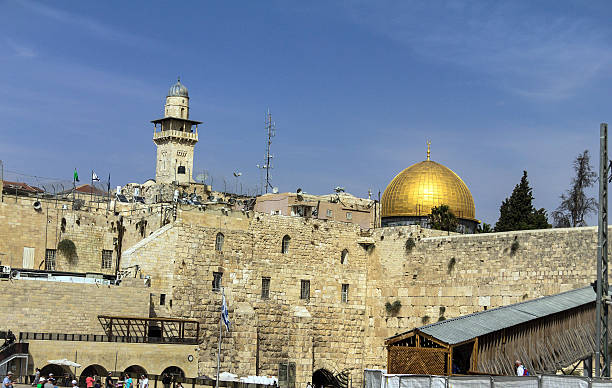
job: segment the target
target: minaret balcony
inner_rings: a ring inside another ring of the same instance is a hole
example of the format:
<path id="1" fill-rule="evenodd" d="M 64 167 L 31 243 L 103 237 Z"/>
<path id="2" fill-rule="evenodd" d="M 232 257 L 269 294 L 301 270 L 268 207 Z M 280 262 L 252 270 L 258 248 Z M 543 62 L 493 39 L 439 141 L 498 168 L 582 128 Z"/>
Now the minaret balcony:
<path id="1" fill-rule="evenodd" d="M 184 140 L 196 142 L 198 141 L 198 132 L 188 132 L 176 130 L 167 130 L 165 131 L 154 132 L 153 140 L 173 138 L 181 140 Z"/>

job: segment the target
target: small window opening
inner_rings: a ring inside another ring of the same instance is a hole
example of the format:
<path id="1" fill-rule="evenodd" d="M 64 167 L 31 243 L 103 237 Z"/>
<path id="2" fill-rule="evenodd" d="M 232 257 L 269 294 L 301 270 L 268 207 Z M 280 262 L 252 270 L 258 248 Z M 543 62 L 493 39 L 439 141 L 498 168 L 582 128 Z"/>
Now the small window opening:
<path id="1" fill-rule="evenodd" d="M 346 215 L 346 219 L 348 220 L 352 220 L 352 214 L 351 212 L 347 212 Z"/>
<path id="2" fill-rule="evenodd" d="M 216 236 L 215 245 L 215 250 L 218 252 L 222 252 L 223 250 L 224 239 L 224 235 L 222 233 L 218 233 Z"/>
<path id="3" fill-rule="evenodd" d="M 340 263 L 343 264 L 345 263 L 348 257 L 348 250 L 346 249 L 344 249 L 341 254 L 341 258 Z"/>
<path id="4" fill-rule="evenodd" d="M 160 294 L 160 300 L 159 305 L 161 306 L 165 305 L 166 295 L 167 294 Z"/>
<path id="5" fill-rule="evenodd" d="M 112 250 L 102 250 L 102 259 L 101 268 L 104 269 L 110 269 L 112 266 Z"/>
<path id="6" fill-rule="evenodd" d="M 270 283 L 270 277 L 262 277 L 262 281 L 261 296 L 262 299 L 269 299 Z"/>
<path id="7" fill-rule="evenodd" d="M 56 267 L 56 249 L 46 249 L 45 258 L 45 270 L 50 271 L 55 271 Z"/>
<path id="8" fill-rule="evenodd" d="M 348 302 L 349 284 L 342 284 L 341 299 L 341 300 L 343 303 L 347 303 Z"/>
<path id="9" fill-rule="evenodd" d="M 326 211 L 327 217 L 332 217 L 333 215 L 333 211 L 331 209 L 327 209 L 327 213 Z"/>
<path id="10" fill-rule="evenodd" d="M 290 253 L 289 252 L 290 242 L 291 239 L 290 236 L 286 235 L 285 235 L 282 240 L 282 242 L 281 253 L 286 254 Z"/>
<path id="11" fill-rule="evenodd" d="M 213 276 L 212 289 L 214 291 L 220 291 L 221 287 L 221 282 L 223 273 L 221 272 L 213 272 Z"/>
<path id="12" fill-rule="evenodd" d="M 184 174 L 186 173 L 186 169 L 185 166 L 179 166 L 177 170 L 177 173 L 180 174 Z"/>
<path id="13" fill-rule="evenodd" d="M 301 290 L 300 299 L 303 299 L 308 301 L 310 297 L 310 281 L 308 280 L 301 280 Z"/>

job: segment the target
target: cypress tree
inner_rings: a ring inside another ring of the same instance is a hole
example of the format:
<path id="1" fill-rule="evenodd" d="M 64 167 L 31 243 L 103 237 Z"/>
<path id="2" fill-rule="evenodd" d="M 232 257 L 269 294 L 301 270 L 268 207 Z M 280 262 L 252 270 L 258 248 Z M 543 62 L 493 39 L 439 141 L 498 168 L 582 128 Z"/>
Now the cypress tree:
<path id="1" fill-rule="evenodd" d="M 532 190 L 527 179 L 527 172 L 523 170 L 523 175 L 519 184 L 516 185 L 510 197 L 505 199 L 502 203 L 500 209 L 500 216 L 495 226 L 495 232 L 519 230 L 550 228 L 552 226 L 548 223 L 546 211 L 544 208 L 536 210 L 533 205 L 533 199 Z"/>

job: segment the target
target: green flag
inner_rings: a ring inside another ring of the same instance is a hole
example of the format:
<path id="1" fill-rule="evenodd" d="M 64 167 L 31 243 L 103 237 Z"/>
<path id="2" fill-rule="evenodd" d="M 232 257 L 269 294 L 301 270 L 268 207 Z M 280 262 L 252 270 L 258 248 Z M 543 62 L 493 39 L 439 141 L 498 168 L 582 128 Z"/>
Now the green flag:
<path id="1" fill-rule="evenodd" d="M 75 167 L 74 174 L 73 178 L 75 182 L 79 182 L 78 174 L 76 169 Z"/>

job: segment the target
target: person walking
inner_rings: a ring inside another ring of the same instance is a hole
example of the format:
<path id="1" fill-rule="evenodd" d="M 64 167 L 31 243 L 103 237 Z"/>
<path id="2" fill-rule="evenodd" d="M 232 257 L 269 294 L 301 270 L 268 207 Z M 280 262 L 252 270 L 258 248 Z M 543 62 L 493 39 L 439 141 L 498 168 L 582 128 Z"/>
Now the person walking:
<path id="1" fill-rule="evenodd" d="M 108 372 L 108 373 L 105 379 L 105 384 L 106 388 L 113 388 L 114 386 L 112 376 L 112 372 Z"/>
<path id="2" fill-rule="evenodd" d="M 124 388 L 133 388 L 133 381 L 131 377 L 126 373 L 125 377 Z"/>
<path id="3" fill-rule="evenodd" d="M 12 382 L 13 373 L 10 371 L 8 371 L 7 375 L 3 380 L 2 388 L 13 388 L 13 380 Z"/>
<path id="4" fill-rule="evenodd" d="M 93 388 L 94 382 L 95 381 L 93 377 L 91 376 L 87 376 L 86 381 L 86 387 L 89 388 Z"/>
<path id="5" fill-rule="evenodd" d="M 72 388 L 79 388 L 78 386 L 78 382 L 76 380 L 72 380 L 71 385 L 72 383 Z"/>
<path id="6" fill-rule="evenodd" d="M 171 377 L 166 373 L 164 373 L 162 377 L 162 383 L 164 388 L 170 388 L 171 381 Z"/>
<path id="7" fill-rule="evenodd" d="M 521 361 L 517 359 L 515 363 L 515 367 L 517 376 L 524 376 L 525 372 L 524 368 Z"/>
<path id="8" fill-rule="evenodd" d="M 37 368 L 35 370 L 34 382 L 33 380 L 32 386 L 35 388 L 40 380 L 40 370 L 41 369 Z"/>
<path id="9" fill-rule="evenodd" d="M 141 377 L 139 388 L 148 388 L 149 386 L 149 381 L 147 376 L 143 374 Z"/>

